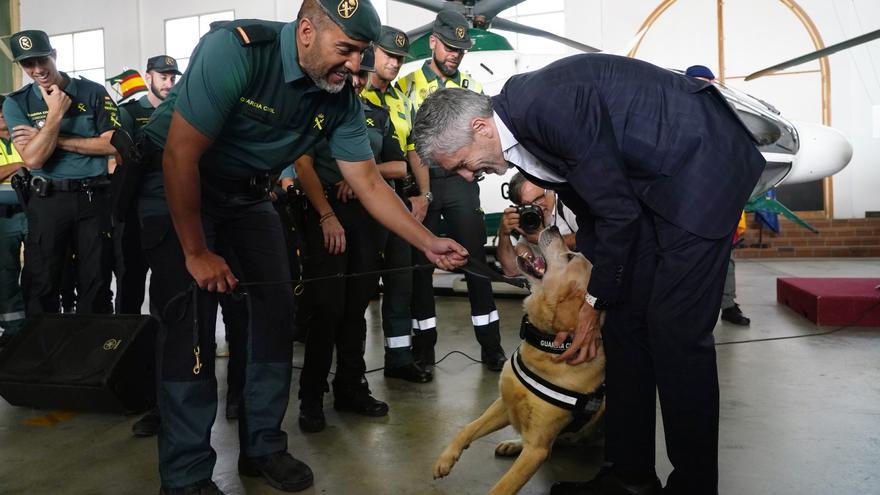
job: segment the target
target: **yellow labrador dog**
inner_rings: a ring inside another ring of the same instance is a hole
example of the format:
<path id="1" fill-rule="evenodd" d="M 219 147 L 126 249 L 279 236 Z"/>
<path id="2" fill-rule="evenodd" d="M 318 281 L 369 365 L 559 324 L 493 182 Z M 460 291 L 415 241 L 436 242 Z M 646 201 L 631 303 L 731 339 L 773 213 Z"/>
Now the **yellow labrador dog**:
<path id="1" fill-rule="evenodd" d="M 513 494 L 518 492 L 548 457 L 556 438 L 572 421 L 576 414 L 589 418 L 582 430 L 594 428 L 604 410 L 604 376 L 605 356 L 601 345 L 596 359 L 575 366 L 554 362 L 553 358 L 565 349 L 568 343 L 561 348 L 552 344 L 557 332 L 573 332 L 586 291 L 592 266 L 586 258 L 567 249 L 562 237 L 554 226 L 542 232 L 539 242 L 540 253 L 519 257 L 518 262 L 521 270 L 531 282 L 531 293 L 523 302 L 530 326 L 526 321 L 522 331 L 525 340 L 504 367 L 500 379 L 501 396 L 477 419 L 460 431 L 439 457 L 433 468 L 434 479 L 447 476 L 464 450 L 475 440 L 509 425 L 521 434 L 521 442 L 504 442 L 495 449 L 497 455 L 511 455 L 519 451 L 519 455 L 509 470 L 491 490 L 490 494 Z"/>

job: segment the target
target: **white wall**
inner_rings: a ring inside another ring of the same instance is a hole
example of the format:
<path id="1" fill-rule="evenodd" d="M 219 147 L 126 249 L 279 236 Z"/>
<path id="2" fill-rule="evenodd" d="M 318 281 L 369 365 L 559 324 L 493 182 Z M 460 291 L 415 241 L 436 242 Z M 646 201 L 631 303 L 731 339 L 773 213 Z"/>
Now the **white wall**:
<path id="1" fill-rule="evenodd" d="M 115 75 L 124 65 L 142 70 L 147 58 L 164 52 L 164 23 L 166 19 L 233 9 L 236 17 L 293 20 L 302 0 L 120 0 L 113 2 L 94 0 L 21 0 L 21 29 L 42 29 L 51 34 L 104 28 L 106 73 Z M 832 124 L 849 137 L 855 149 L 851 165 L 834 177 L 834 211 L 837 218 L 862 217 L 866 211 L 880 211 L 880 112 L 880 40 L 830 57 L 832 82 Z M 725 1 L 726 75 L 741 76 L 812 49 L 804 30 L 781 1 L 763 0 Z M 678 0 L 647 35 L 637 56 L 662 66 L 681 68 L 700 62 L 718 70 L 715 28 L 716 16 L 714 0 Z M 614 53 L 621 52 L 660 0 L 566 0 L 566 32 L 569 37 Z M 817 25 L 827 45 L 880 28 L 880 3 L 875 0 L 797 0 Z M 749 83 L 729 78 L 728 84 L 772 102 L 791 118 L 821 122 L 817 75 L 763 78 Z M 432 21 L 433 16 L 425 10 L 386 0 L 387 23 L 407 30 Z M 542 60 L 516 60 L 517 67 L 541 65 Z M 800 67 L 799 71 L 817 67 L 817 62 Z"/>

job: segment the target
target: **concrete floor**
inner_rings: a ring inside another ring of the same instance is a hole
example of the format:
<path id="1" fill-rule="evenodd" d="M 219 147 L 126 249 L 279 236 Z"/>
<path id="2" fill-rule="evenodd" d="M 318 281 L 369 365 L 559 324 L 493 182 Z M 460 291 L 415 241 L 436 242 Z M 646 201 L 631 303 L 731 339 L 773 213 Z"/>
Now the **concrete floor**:
<path id="1" fill-rule="evenodd" d="M 852 328 L 828 336 L 720 346 L 718 350 L 721 390 L 720 486 L 722 494 L 880 494 L 880 329 Z M 432 462 L 456 431 L 481 413 L 497 396 L 497 375 L 455 353 L 436 367 L 434 383 L 419 385 L 385 379 L 379 371 L 368 376 L 375 395 L 389 402 L 392 411 L 386 418 L 370 419 L 334 412 L 330 395 L 325 404 L 329 427 L 321 434 L 301 434 L 296 424 L 298 408 L 294 390 L 285 424 L 292 453 L 310 464 L 316 473 L 315 485 L 304 494 L 484 494 L 508 468 L 512 461 L 493 457 L 494 443 L 515 435 L 509 428 L 474 443 L 447 479 L 431 480 Z M 133 439 L 129 430 L 136 417 L 94 414 L 80 414 L 13 408 L 0 399 L 0 494 L 155 494 L 159 486 L 155 439 Z M 775 279 L 779 276 L 876 276 L 880 271 L 879 259 L 738 261 L 738 301 L 753 323 L 747 329 L 720 323 L 716 328 L 717 342 L 808 334 L 822 330 L 775 301 Z M 239 479 L 235 466 L 238 453 L 236 423 L 227 421 L 221 414 L 214 427 L 214 444 L 219 456 L 213 477 L 227 494 L 280 494 L 258 479 Z M 559 448 L 521 493 L 544 495 L 553 479 L 587 479 L 597 471 L 602 458 L 601 446 L 583 449 Z M 441 334 L 437 357 L 458 349 L 478 358 L 480 351 L 472 336 L 468 303 L 461 297 L 438 298 Z M 505 349 L 510 353 L 518 343 L 517 326 L 521 314 L 520 300 L 498 299 Z M 382 343 L 375 303 L 368 312 L 367 368 L 382 366 Z M 663 480 L 671 469 L 664 453 L 662 431 L 658 431 L 658 473 Z M 218 364 L 218 381 L 225 383 L 225 364 Z M 302 346 L 296 346 L 295 365 L 302 363 Z"/>

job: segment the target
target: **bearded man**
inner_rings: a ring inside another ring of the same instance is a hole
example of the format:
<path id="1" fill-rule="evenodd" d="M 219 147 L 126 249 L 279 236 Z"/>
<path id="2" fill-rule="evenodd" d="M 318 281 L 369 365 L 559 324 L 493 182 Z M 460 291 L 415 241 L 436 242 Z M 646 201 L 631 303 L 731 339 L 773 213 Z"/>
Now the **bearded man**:
<path id="1" fill-rule="evenodd" d="M 222 493 L 210 479 L 217 456 L 209 442 L 218 403 L 214 370 L 214 321 L 218 294 L 233 290 L 241 279 L 258 285 L 247 288 L 248 323 L 246 377 L 239 408 L 239 474 L 264 477 L 273 488 L 299 492 L 314 483 L 311 468 L 288 453 L 287 437 L 281 426 L 290 393 L 292 347 L 293 293 L 290 285 L 276 283 L 289 269 L 282 228 L 269 197 L 273 177 L 322 138 L 326 139 L 345 179 L 372 215 L 419 249 L 438 266 L 451 268 L 463 264 L 466 251 L 453 241 L 438 239 L 416 221 L 377 172 L 360 104 L 348 80 L 359 71 L 362 53 L 379 34 L 380 20 L 370 2 L 362 0 L 305 0 L 294 23 L 248 20 L 215 23 L 193 52 L 186 72 L 144 128 L 158 166 L 145 179 L 139 205 L 145 251 L 153 273 L 150 299 L 161 307 L 157 393 L 162 424 L 159 439 L 159 467 L 164 494 Z M 199 288 L 194 295 L 187 290 L 195 283 Z"/>

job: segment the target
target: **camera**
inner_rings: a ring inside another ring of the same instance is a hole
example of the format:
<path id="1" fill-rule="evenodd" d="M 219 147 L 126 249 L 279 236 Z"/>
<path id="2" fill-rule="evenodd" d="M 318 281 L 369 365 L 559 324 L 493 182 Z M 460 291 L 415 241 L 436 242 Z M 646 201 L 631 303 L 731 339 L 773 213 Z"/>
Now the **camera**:
<path id="1" fill-rule="evenodd" d="M 396 188 L 399 194 L 404 197 L 412 197 L 421 195 L 419 187 L 413 175 L 408 173 L 406 176 L 395 181 Z"/>
<path id="2" fill-rule="evenodd" d="M 524 233 L 533 234 L 541 230 L 544 224 L 544 214 L 541 207 L 533 204 L 525 204 L 517 207 L 517 212 L 519 215 L 519 224 L 520 228 Z"/>

